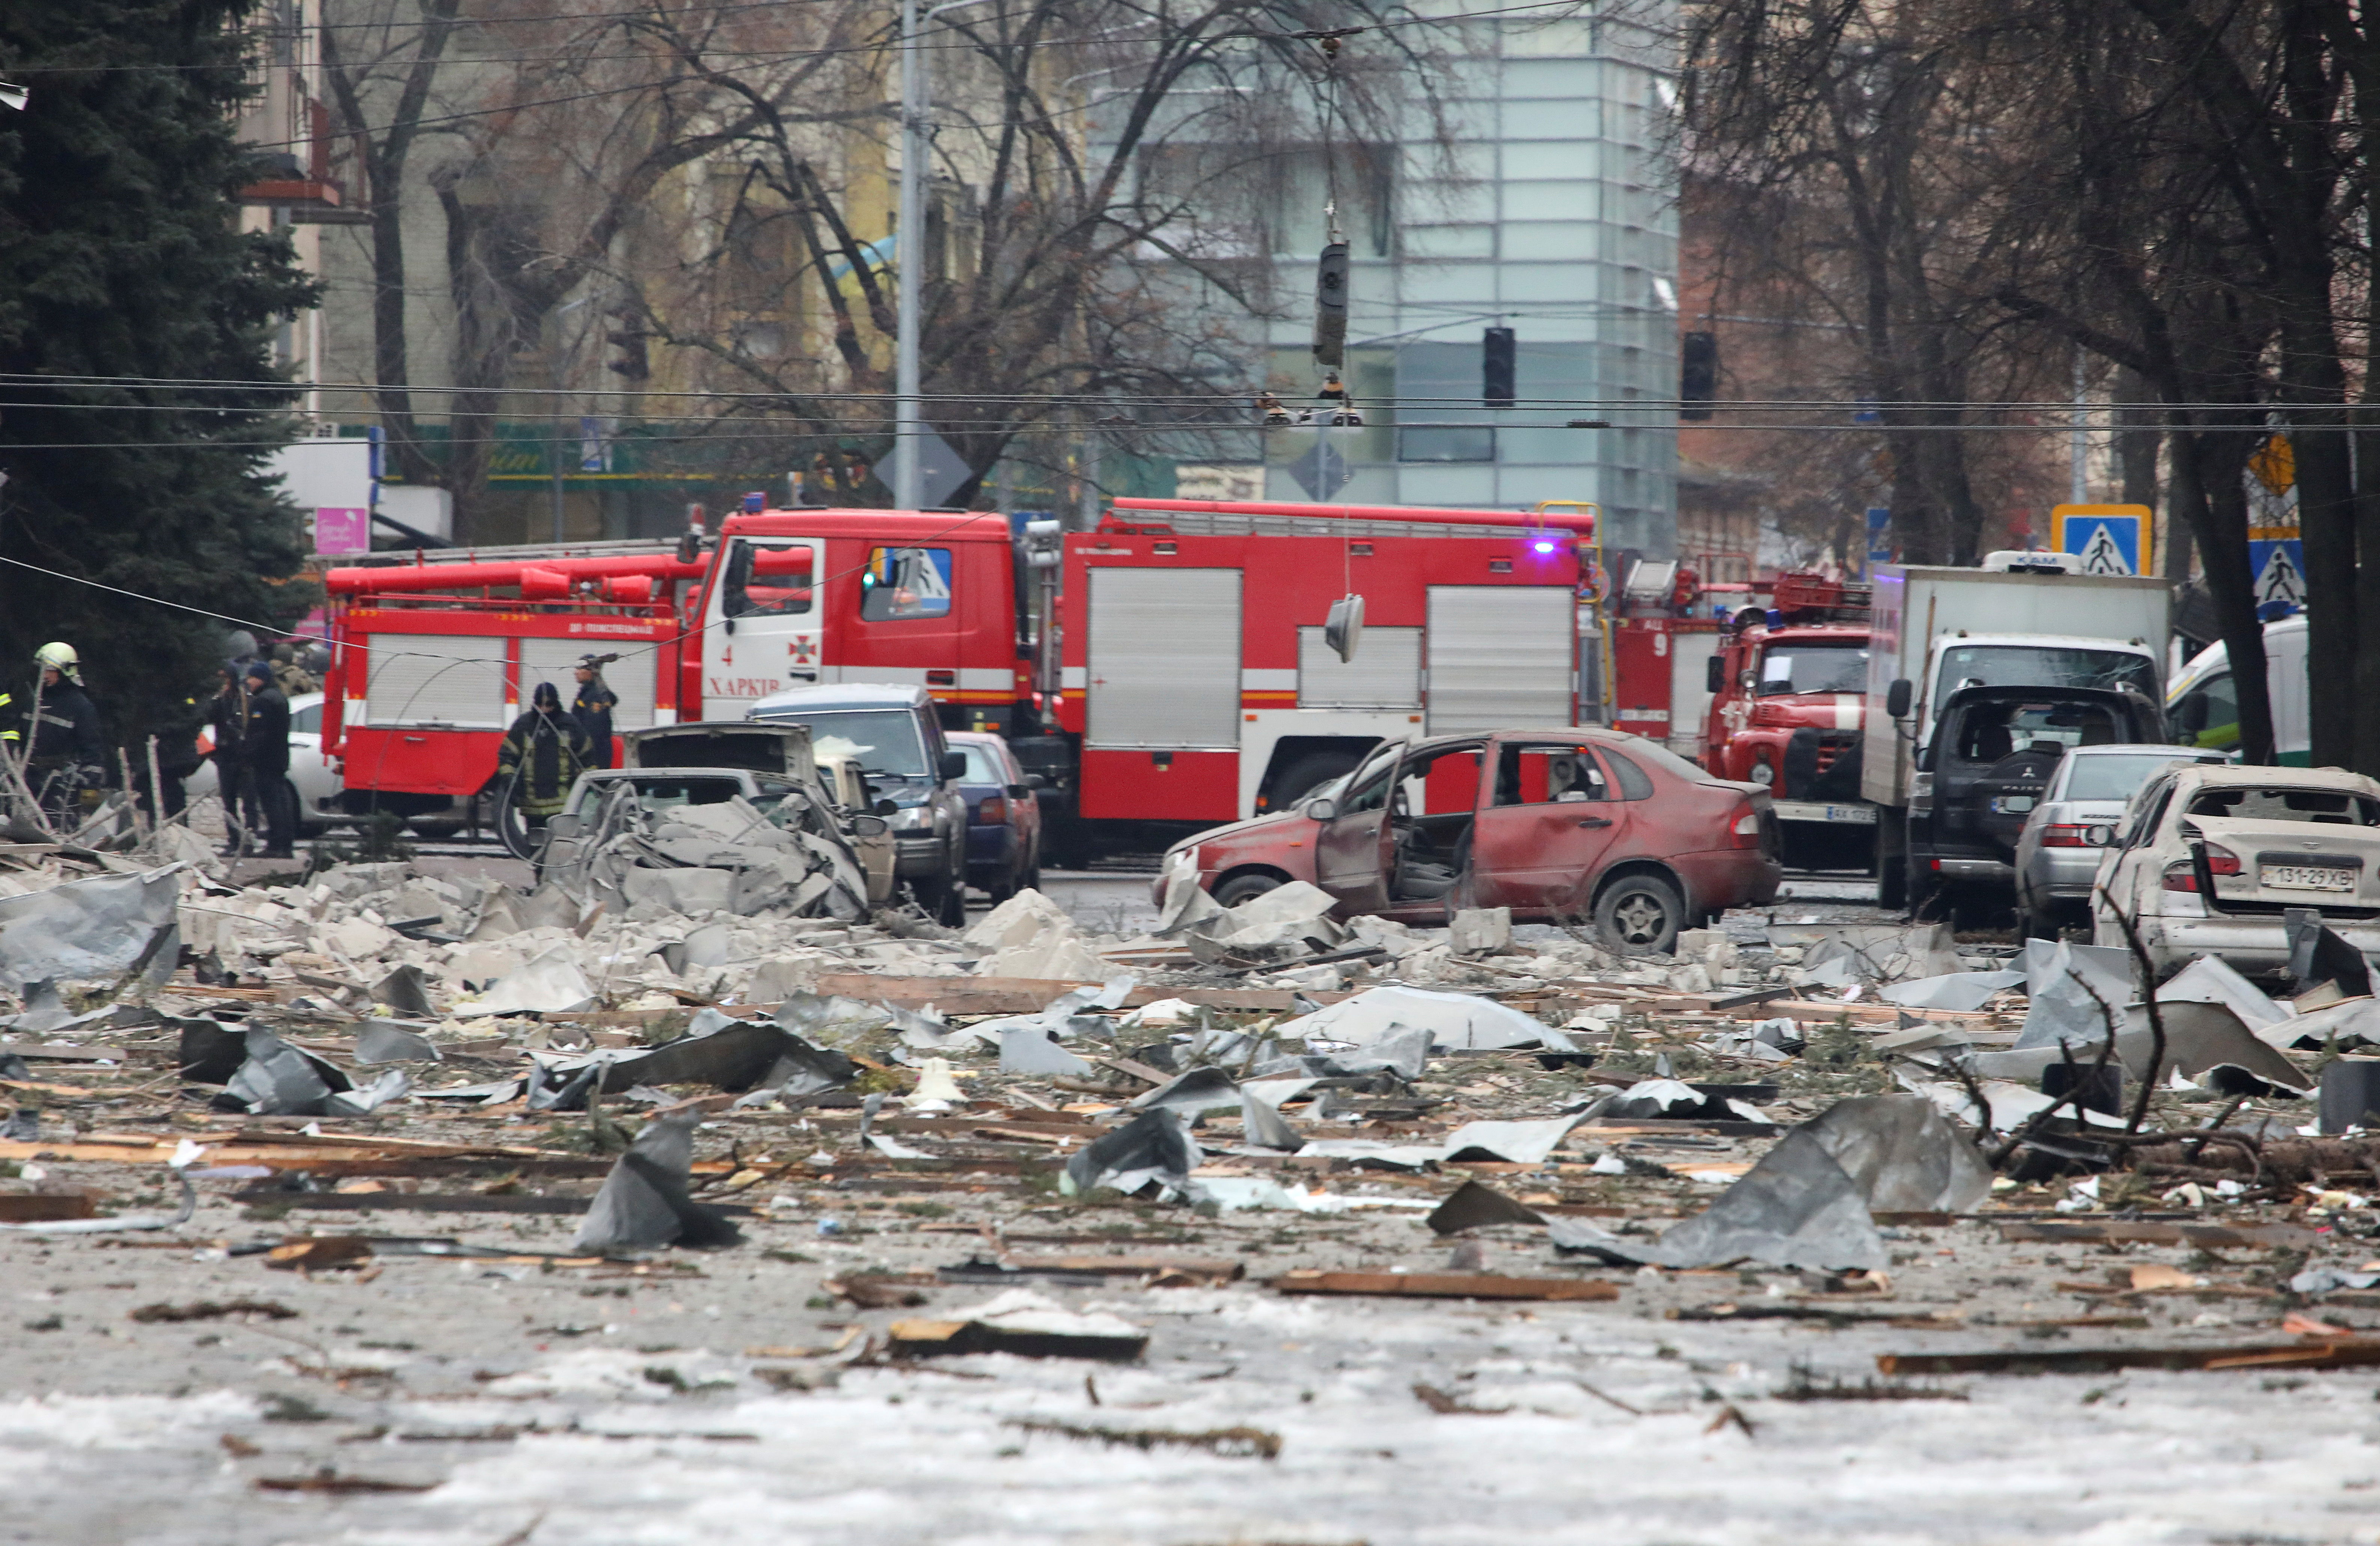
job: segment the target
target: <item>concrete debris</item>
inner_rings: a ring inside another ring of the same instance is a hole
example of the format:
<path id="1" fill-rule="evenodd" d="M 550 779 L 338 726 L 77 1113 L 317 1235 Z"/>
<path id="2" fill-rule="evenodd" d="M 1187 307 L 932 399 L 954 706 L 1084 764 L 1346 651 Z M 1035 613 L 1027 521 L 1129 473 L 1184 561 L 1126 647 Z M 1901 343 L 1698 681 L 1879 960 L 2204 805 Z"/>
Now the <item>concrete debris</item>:
<path id="1" fill-rule="evenodd" d="M 1208 915 L 1182 931 L 1195 956 L 1210 964 L 1286 961 L 1298 956 L 1333 951 L 1348 937 L 1346 929 L 1330 918 L 1337 901 L 1311 883 L 1292 881 L 1230 909 Z"/>
<path id="2" fill-rule="evenodd" d="M 1894 982 L 1955 974 L 1961 968 L 1949 923 L 1903 926 L 1886 924 L 1866 925 L 1800 924 L 1771 925 L 1764 931 L 1769 944 L 1799 951 L 1799 983 L 1842 986 L 1856 982 Z"/>
<path id="3" fill-rule="evenodd" d="M 1466 910 L 1449 927 L 1333 919 L 1323 893 L 1285 885 L 1230 910 L 1171 878 L 1149 898 L 1101 876 L 1015 894 L 955 933 L 903 912 L 856 912 L 827 836 L 731 805 L 576 834 L 535 885 L 460 877 L 452 856 L 331 868 L 246 887 L 176 842 L 91 859 L 1 853 L 0 943 L 0 1255 L 28 1287 L 18 1349 L 29 1390 L 165 1360 L 246 1396 L 260 1355 L 249 1341 L 133 1345 L 125 1304 L 238 1303 L 234 1276 L 278 1267 L 328 1283 L 282 1282 L 320 1344 L 286 1345 L 348 1430 L 416 1436 L 454 1392 L 537 1395 L 540 1425 L 634 1401 L 638 1418 L 583 1431 L 739 1438 L 779 1402 L 832 1403 L 890 1378 L 908 1402 L 1214 1404 L 1185 1432 L 1289 1383 L 1353 1423 L 1376 1423 L 1378 1380 L 1332 1369 L 1344 1346 L 1426 1347 L 1432 1403 L 1420 1423 L 1519 1431 L 1524 1411 L 1622 1424 L 1676 1413 L 1677 1348 L 1726 1404 L 1763 1400 L 1790 1359 L 1870 1355 L 1864 1325 L 1958 1332 L 1983 1372 L 2062 1353 L 2034 1339 L 2085 1323 L 2119 1350 L 2208 1315 L 2360 1358 L 2327 1325 L 2369 1307 L 2380 1082 L 2380 1006 L 2319 929 L 2301 927 L 2288 982 L 2198 962 L 2143 999 L 2122 952 L 1971 935 L 1817 905 L 1705 920 L 1669 958 L 1615 957 L 1561 928 Z M 1595 1345 L 1595 1390 L 1522 1387 Z M 181 1226 L 185 1249 L 100 1251 L 110 1234 Z M 334 1323 L 425 1352 L 374 1363 Z M 1456 1301 L 1500 1299 L 1490 1350 Z M 964 1359 L 928 1382 L 889 1371 L 924 1357 Z M 1041 1357 L 1139 1360 L 1066 1375 Z M 483 1246 L 444 1237 L 461 1213 L 490 1229 Z M 2091 1085 L 2084 1111 L 2040 1086 Z M 751 1242 L 727 1264 L 684 1254 Z"/>
<path id="4" fill-rule="evenodd" d="M 598 797 L 591 813 L 564 817 L 545 853 L 546 875 L 564 895 L 635 917 L 661 912 L 792 918 L 819 917 L 852 921 L 868 916 L 866 874 L 832 810 L 800 789 L 784 794 L 767 814 L 738 795 L 722 803 L 649 809 L 622 784 Z"/>
<path id="5" fill-rule="evenodd" d="M 1511 908 L 1500 907 L 1493 908 L 1458 910 L 1449 922 L 1447 948 L 1453 955 L 1467 956 L 1499 955 L 1510 949 L 1512 942 L 1512 925 Z"/>

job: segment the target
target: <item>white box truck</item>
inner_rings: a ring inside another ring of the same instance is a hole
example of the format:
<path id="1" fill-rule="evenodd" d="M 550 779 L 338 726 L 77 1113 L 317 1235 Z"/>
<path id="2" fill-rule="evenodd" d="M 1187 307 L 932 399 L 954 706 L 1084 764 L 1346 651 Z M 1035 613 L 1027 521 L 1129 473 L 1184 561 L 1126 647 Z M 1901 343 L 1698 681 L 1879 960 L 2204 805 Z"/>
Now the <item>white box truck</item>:
<path id="1" fill-rule="evenodd" d="M 2160 676 L 2169 629 L 2170 588 L 2162 578 L 2083 575 L 2067 555 L 1998 552 L 1978 569 L 1880 565 L 1872 577 L 1874 591 L 1861 778 L 1863 797 L 1876 805 L 1880 901 L 1899 907 L 1945 886 L 1975 893 L 2013 895 L 2014 868 L 1998 830 L 2030 808 L 2021 778 L 1975 779 L 1991 821 L 1936 820 L 1937 763 L 1981 758 L 1981 748 L 2009 740 L 2010 758 L 2032 745 L 2052 761 L 2065 744 L 2159 725 Z M 1944 709 L 1964 689 L 2041 688 L 2046 701 L 2030 712 L 2013 701 L 1995 712 L 2006 724 L 1962 717 L 1976 746 L 1935 748 Z M 2092 695 L 2110 692 L 2143 700 L 2143 712 L 2108 715 Z M 2072 703 L 2050 703 L 2051 689 L 2074 689 Z"/>

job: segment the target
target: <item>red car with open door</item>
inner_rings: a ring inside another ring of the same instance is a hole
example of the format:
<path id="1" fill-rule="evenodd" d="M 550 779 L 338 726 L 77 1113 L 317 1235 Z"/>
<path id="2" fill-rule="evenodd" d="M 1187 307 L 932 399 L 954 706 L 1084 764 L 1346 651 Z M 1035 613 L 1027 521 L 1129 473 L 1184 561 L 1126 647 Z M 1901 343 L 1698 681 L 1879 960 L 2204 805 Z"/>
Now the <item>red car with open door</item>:
<path id="1" fill-rule="evenodd" d="M 1728 908 L 1771 902 L 1782 878 L 1769 792 L 1755 784 L 1718 779 L 1651 740 L 1613 731 L 1581 727 L 1447 736 L 1378 746 L 1355 770 L 1287 812 L 1209 830 L 1170 849 L 1157 887 L 1185 868 L 1219 900 L 1232 906 L 1294 879 L 1313 883 L 1338 899 L 1342 916 L 1376 914 L 1413 923 L 1438 924 L 1460 907 L 1511 907 L 1515 919 L 1593 922 L 1608 944 L 1629 953 L 1668 953 L 1681 930 Z"/>

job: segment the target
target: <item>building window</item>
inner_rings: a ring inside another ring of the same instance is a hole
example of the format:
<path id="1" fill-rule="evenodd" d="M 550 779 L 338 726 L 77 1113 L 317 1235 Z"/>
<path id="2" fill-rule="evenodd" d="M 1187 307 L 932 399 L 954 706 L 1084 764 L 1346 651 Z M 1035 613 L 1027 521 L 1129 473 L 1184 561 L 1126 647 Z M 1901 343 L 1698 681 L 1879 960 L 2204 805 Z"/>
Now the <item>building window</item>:
<path id="1" fill-rule="evenodd" d="M 1423 342 L 1405 344 L 1397 349 L 1398 460 L 1408 463 L 1479 463 L 1496 460 L 1496 443 L 1490 410 L 1481 407 L 1483 350 L 1478 341 L 1460 343 Z"/>

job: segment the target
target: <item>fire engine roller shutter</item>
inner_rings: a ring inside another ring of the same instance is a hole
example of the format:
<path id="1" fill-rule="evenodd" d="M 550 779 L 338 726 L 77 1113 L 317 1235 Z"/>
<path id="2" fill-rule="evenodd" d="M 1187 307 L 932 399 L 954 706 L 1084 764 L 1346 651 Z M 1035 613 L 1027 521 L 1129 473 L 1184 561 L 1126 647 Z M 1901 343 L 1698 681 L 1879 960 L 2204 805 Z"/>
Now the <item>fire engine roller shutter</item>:
<path id="1" fill-rule="evenodd" d="M 526 705 L 537 681 L 552 681 L 566 706 L 577 691 L 573 670 L 583 656 L 618 651 L 622 658 L 603 667 L 603 677 L 619 700 L 612 719 L 615 732 L 650 727 L 656 698 L 656 651 L 650 642 L 576 639 L 524 638 L 520 641 L 521 699 Z"/>
<path id="2" fill-rule="evenodd" d="M 1299 628 L 1298 707 L 1306 708 L 1415 709 L 1421 707 L 1422 630 L 1417 628 L 1366 627 L 1353 660 L 1342 662 L 1325 641 L 1323 627 L 1307 627 Z"/>
<path id="3" fill-rule="evenodd" d="M 370 635 L 366 723 L 372 725 L 427 724 L 503 728 L 505 724 L 504 686 L 505 639 L 500 637 L 382 633 Z"/>
<path id="4" fill-rule="evenodd" d="M 1241 680 L 1242 573 L 1236 569 L 1094 567 L 1090 571 L 1087 745 L 1094 749 L 1235 749 L 1238 745 Z"/>
<path id="5" fill-rule="evenodd" d="M 1565 587 L 1431 587 L 1428 592 L 1427 732 L 1432 736 L 1535 726 L 1566 726 L 1572 722 L 1572 653 L 1575 644 L 1574 601 Z"/>

